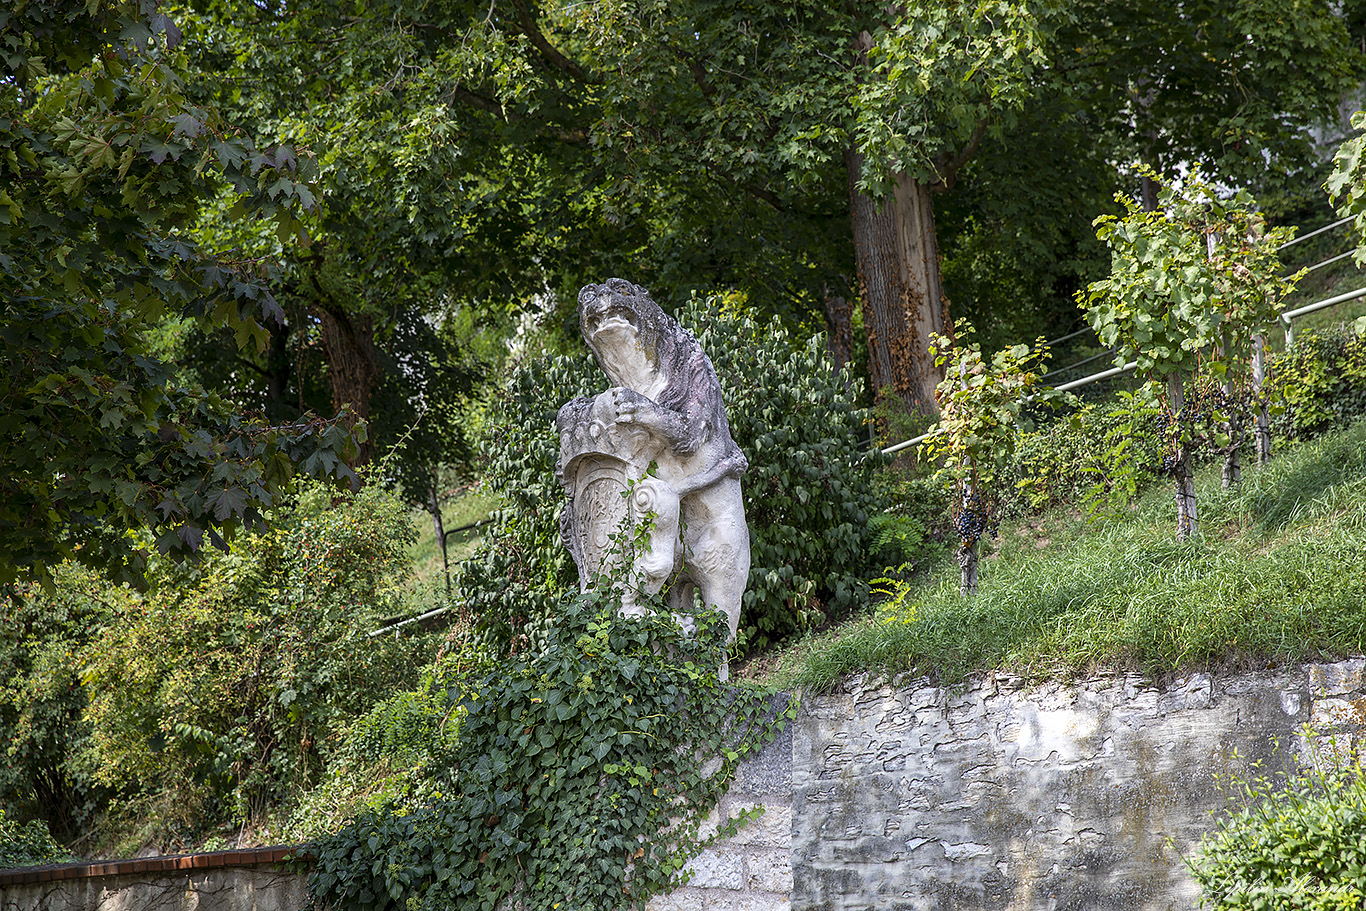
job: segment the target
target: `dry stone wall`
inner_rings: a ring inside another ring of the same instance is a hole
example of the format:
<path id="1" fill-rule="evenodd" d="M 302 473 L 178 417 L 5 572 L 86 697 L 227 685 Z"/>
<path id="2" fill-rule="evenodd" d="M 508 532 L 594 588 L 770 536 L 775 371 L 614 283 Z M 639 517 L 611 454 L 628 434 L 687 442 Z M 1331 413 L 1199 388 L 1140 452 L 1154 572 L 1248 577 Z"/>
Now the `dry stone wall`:
<path id="1" fill-rule="evenodd" d="M 1227 677 L 1196 674 L 1160 691 L 1135 678 L 1090 681 L 1080 686 L 1027 686 L 1012 678 L 994 677 L 957 693 L 922 684 L 897 688 L 851 680 L 840 692 L 807 701 L 798 720 L 793 757 L 793 909 L 868 909 L 1058 911 L 1164 911 L 1194 908 L 1199 894 L 1183 863 L 1224 803 L 1216 776 L 1244 774 L 1259 760 L 1269 772 L 1293 767 L 1314 750 L 1347 755 L 1366 716 L 1362 660 Z M 1307 726 L 1319 732 L 1312 748 L 1303 735 Z"/>

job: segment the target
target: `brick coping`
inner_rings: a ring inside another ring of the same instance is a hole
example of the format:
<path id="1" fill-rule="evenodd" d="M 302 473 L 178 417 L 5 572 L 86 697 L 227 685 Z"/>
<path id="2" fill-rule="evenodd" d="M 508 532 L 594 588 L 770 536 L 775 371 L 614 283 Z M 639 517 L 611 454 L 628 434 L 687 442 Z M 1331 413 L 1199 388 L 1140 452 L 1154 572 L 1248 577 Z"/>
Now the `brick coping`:
<path id="1" fill-rule="evenodd" d="M 197 870 L 222 867 L 238 867 L 280 863 L 288 857 L 305 861 L 313 860 L 307 845 L 296 844 L 200 853 L 78 863 L 57 864 L 5 870 L 0 870 L 0 886 L 47 882 L 59 880 L 94 878 L 132 874 Z"/>

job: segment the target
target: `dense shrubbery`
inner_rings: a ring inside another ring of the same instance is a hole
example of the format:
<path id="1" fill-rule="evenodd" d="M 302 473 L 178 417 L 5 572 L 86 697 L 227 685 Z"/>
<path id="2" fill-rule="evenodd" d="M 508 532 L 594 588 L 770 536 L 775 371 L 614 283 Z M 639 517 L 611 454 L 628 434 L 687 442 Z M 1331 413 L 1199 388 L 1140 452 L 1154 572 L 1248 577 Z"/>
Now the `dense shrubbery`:
<path id="1" fill-rule="evenodd" d="M 726 631 L 723 621 L 702 624 L 696 637 L 685 637 L 664 610 L 639 619 L 621 618 L 619 597 L 593 592 L 565 596 L 544 626 L 542 648 L 524 650 L 479 672 L 438 677 L 446 686 L 417 693 L 411 703 L 392 702 L 367 730 L 352 734 L 356 749 L 369 742 L 373 757 L 417 757 L 414 788 L 372 805 L 338 833 L 319 839 L 311 888 L 324 905 L 366 911 L 516 907 L 534 911 L 597 911 L 640 906 L 649 896 L 681 882 L 683 864 L 713 837 L 698 828 L 725 788 L 742 756 L 769 741 L 783 722 L 762 693 L 723 686 L 716 680 Z M 739 819 L 721 824 L 720 838 L 736 829 Z"/>
<path id="2" fill-rule="evenodd" d="M 1331 428 L 1344 425 L 1366 414 L 1366 338 L 1346 327 L 1323 332 L 1308 332 L 1298 335 L 1293 346 L 1273 359 L 1270 365 L 1270 380 L 1284 404 L 1284 412 L 1273 419 L 1273 430 L 1282 437 L 1297 440 L 1310 438 Z"/>
<path id="3" fill-rule="evenodd" d="M 1120 399 L 1102 403 L 1089 403 L 1034 430 L 1020 434 L 1008 475 L 1014 483 L 1006 485 L 1006 512 L 1017 514 L 1080 501 L 1117 488 L 1129 495 L 1158 475 L 1164 442 L 1161 409 L 1144 403 L 1141 398 L 1124 393 Z"/>
<path id="4" fill-rule="evenodd" d="M 0 869 L 64 862 L 73 858 L 54 840 L 45 822 L 36 819 L 23 824 L 7 817 L 4 809 L 0 807 Z"/>
<path id="5" fill-rule="evenodd" d="M 374 485 L 353 496 L 335 496 L 327 487 L 309 487 L 291 509 L 281 511 L 269 532 L 243 540 L 233 553 L 174 574 L 175 585 L 162 585 L 157 594 L 124 603 L 110 616 L 85 657 L 84 679 L 90 695 L 91 757 L 101 783 L 152 799 L 171 798 L 166 807 L 198 819 L 258 820 L 287 793 L 316 781 L 325 760 L 330 732 L 400 683 L 408 669 L 412 640 L 372 639 L 365 633 L 397 608 L 396 574 L 406 566 L 406 550 L 413 533 L 406 509 Z"/>
<path id="6" fill-rule="evenodd" d="M 399 611 L 398 575 L 405 567 L 413 528 L 404 508 L 380 488 L 371 485 L 355 495 L 309 484 L 290 504 L 277 509 L 269 532 L 241 536 L 230 555 L 217 554 L 198 565 L 164 568 L 155 592 L 141 597 L 68 568 L 53 595 L 30 590 L 7 621 L 20 629 L 1 656 L 12 673 L 0 695 L 0 718 L 16 758 L 3 783 L 0 804 L 55 819 L 52 781 L 65 788 L 66 815 L 86 830 L 97 822 L 118 849 L 191 841 L 217 822 L 260 823 L 282 800 L 317 780 L 335 747 L 331 739 L 347 722 L 405 681 L 424 642 L 367 637 L 377 620 Z"/>
<path id="7" fill-rule="evenodd" d="M 450 766 L 464 709 L 452 705 L 445 687 L 438 684 L 438 675 L 427 672 L 421 689 L 399 691 L 350 724 L 330 758 L 328 772 L 319 784 L 298 797 L 280 831 L 280 838 L 291 841 L 307 841 L 334 834 L 352 819 L 368 812 L 393 812 L 414 808 L 436 793 L 434 782 L 438 770 Z"/>
<path id="8" fill-rule="evenodd" d="M 44 594 L 34 588 L 22 599 L 0 603 L 0 752 L 0 807 L 18 818 L 41 817 L 63 839 L 70 842 L 90 827 L 108 794 L 93 780 L 92 769 L 84 759 L 89 743 L 90 726 L 83 716 L 87 703 L 86 689 L 80 683 L 80 662 L 104 617 L 132 596 L 128 589 L 114 586 L 87 569 L 62 564 L 54 569 L 54 590 Z"/>
<path id="9" fill-rule="evenodd" d="M 1284 784 L 1276 785 L 1264 776 L 1237 785 L 1237 797 L 1244 806 L 1223 819 L 1216 831 L 1205 837 L 1190 868 L 1203 891 L 1201 906 L 1216 911 L 1336 911 L 1361 907 L 1362 896 L 1366 893 L 1366 781 L 1359 766 L 1343 770 L 1311 771 L 1291 776 Z"/>
<path id="10" fill-rule="evenodd" d="M 858 448 L 867 431 L 867 415 L 854 405 L 855 391 L 848 376 L 831 368 L 820 337 L 799 344 L 775 321 L 764 325 L 715 302 L 690 304 L 679 316 L 680 324 L 692 330 L 716 366 L 733 436 L 752 466 L 743 481 L 752 552 L 752 565 L 740 633 L 748 646 L 762 647 L 821 620 L 842 616 L 867 600 L 867 576 L 877 563 L 869 520 L 886 506 L 873 487 L 875 459 Z M 503 642 L 537 635 L 555 592 L 577 587 L 575 566 L 560 541 L 558 521 L 564 496 L 553 475 L 559 445 L 553 418 L 564 401 L 606 389 L 607 382 L 586 352 L 580 357 L 532 360 L 520 366 L 494 416 L 494 430 L 485 453 L 489 481 L 511 503 L 493 545 L 463 569 L 459 592 L 489 635 Z"/>

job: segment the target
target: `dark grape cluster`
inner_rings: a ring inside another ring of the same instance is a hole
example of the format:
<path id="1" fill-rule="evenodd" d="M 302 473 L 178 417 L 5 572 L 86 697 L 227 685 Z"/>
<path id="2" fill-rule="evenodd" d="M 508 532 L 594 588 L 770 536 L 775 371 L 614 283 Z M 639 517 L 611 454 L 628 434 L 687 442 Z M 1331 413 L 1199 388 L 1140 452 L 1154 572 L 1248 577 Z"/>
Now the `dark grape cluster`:
<path id="1" fill-rule="evenodd" d="M 999 518 L 994 518 L 994 511 L 980 495 L 973 493 L 961 497 L 959 506 L 954 509 L 952 516 L 952 524 L 960 539 L 963 547 L 970 547 L 985 534 L 989 534 L 992 538 L 996 538 L 999 528 Z"/>
<path id="2" fill-rule="evenodd" d="M 1232 390 L 1226 390 L 1217 378 L 1201 376 L 1189 391 L 1183 407 L 1175 412 L 1168 410 L 1163 418 L 1163 432 L 1164 447 L 1160 463 L 1154 470 L 1162 474 L 1173 474 L 1180 460 L 1180 451 L 1183 445 L 1191 449 L 1208 448 L 1222 453 L 1239 445 L 1245 437 L 1252 413 L 1262 403 L 1250 383 L 1237 384 Z M 1219 446 L 1214 443 L 1216 431 L 1226 433 L 1230 438 L 1229 446 Z M 1216 414 L 1232 418 L 1231 424 L 1213 420 Z"/>

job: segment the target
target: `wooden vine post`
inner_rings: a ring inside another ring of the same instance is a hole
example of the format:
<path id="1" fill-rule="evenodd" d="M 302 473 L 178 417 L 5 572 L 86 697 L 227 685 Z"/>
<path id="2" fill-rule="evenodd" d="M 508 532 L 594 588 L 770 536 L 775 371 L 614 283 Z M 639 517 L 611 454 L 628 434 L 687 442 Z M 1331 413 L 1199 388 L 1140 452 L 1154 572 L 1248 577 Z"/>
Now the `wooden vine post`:
<path id="1" fill-rule="evenodd" d="M 1269 422 L 1269 404 L 1265 397 L 1266 379 L 1265 353 L 1267 346 L 1267 337 L 1263 331 L 1252 335 L 1252 377 L 1256 408 L 1254 416 L 1254 441 L 1259 465 L 1263 465 L 1271 460 L 1272 450 Z"/>
<path id="2" fill-rule="evenodd" d="M 1019 344 L 999 351 L 987 363 L 972 336 L 972 327 L 962 319 L 955 324 L 955 338 L 932 334 L 929 352 L 946 376 L 935 391 L 940 418 L 920 447 L 921 457 L 939 466 L 936 476 L 950 489 L 954 526 L 959 538 L 960 591 L 972 596 L 978 589 L 979 542 L 983 533 L 994 533 L 997 522 L 995 485 L 997 472 L 1010 460 L 1015 448 L 1018 429 L 1028 425 L 1026 403 L 1052 404 L 1060 394 L 1041 384 L 1048 349 Z"/>
<path id="3" fill-rule="evenodd" d="M 1216 275 L 1216 304 L 1221 322 L 1216 369 L 1220 371 L 1223 399 L 1218 410 L 1222 423 L 1218 444 L 1224 451 L 1223 487 L 1230 488 L 1239 482 L 1241 474 L 1240 453 L 1249 422 L 1259 465 L 1270 460 L 1269 403 L 1266 392 L 1265 348 L 1268 330 L 1277 322 L 1281 302 L 1305 271 L 1284 277 L 1277 249 L 1293 236 L 1293 228 L 1267 229 L 1246 192 L 1222 200 L 1198 179 L 1190 192 L 1201 192 L 1208 199 L 1199 206 L 1205 217 L 1208 258 Z"/>
<path id="4" fill-rule="evenodd" d="M 1174 497 L 1177 510 L 1177 538 L 1183 540 L 1197 536 L 1199 532 L 1198 507 L 1194 482 L 1194 468 L 1190 442 L 1179 430 L 1173 443 L 1170 469 L 1173 479 L 1175 491 Z M 1173 371 L 1167 378 L 1167 392 L 1170 410 L 1174 416 L 1177 427 L 1181 427 L 1181 418 L 1186 413 L 1185 381 L 1181 371 Z"/>

